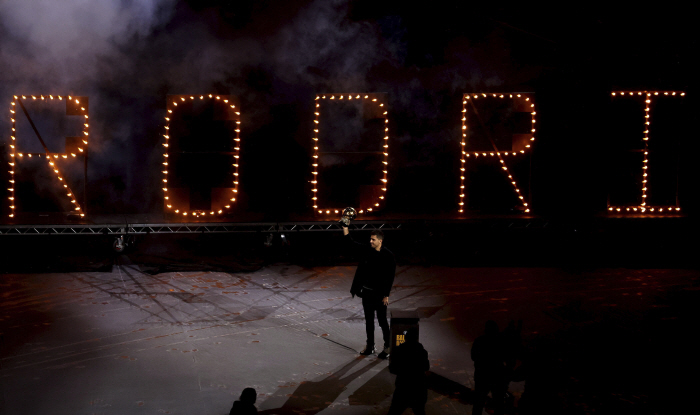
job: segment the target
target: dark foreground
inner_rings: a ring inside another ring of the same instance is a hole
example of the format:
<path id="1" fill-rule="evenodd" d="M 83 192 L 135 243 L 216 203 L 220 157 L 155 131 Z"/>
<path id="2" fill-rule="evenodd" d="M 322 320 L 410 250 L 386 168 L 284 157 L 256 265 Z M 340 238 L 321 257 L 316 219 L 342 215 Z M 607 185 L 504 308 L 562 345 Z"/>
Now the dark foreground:
<path id="1" fill-rule="evenodd" d="M 170 269 L 180 250 L 197 254 L 197 246 L 184 243 L 158 253 L 155 245 L 143 251 L 99 257 L 72 251 L 49 261 L 27 261 L 22 273 L 0 274 L 0 359 L 1 414 L 226 414 L 244 387 L 254 387 L 258 393 L 257 408 L 264 414 L 385 414 L 389 408 L 394 379 L 385 362 L 374 357 L 358 358 L 356 351 L 363 347 L 364 325 L 360 301 L 348 296 L 355 265 L 341 259 L 337 265 L 325 258 L 295 262 L 283 248 L 272 257 L 251 261 L 243 249 L 199 252 L 201 259 L 188 261 L 190 268 Z M 502 329 L 512 320 L 522 320 L 522 348 L 519 353 L 519 380 L 510 384 L 512 412 L 577 414 L 592 413 L 678 414 L 695 394 L 694 380 L 698 367 L 694 341 L 700 309 L 700 272 L 684 269 L 533 267 L 476 267 L 412 264 L 405 259 L 399 266 L 389 309 L 416 309 L 421 316 L 420 339 L 429 353 L 431 368 L 428 414 L 470 414 L 474 366 L 468 354 L 472 343 L 482 332 L 486 320 L 494 319 Z"/>

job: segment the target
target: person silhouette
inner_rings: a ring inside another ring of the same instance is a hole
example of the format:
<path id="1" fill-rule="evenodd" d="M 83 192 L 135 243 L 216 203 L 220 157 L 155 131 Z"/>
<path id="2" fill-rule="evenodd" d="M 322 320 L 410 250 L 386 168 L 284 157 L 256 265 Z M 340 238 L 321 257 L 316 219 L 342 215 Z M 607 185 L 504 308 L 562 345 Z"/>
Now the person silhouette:
<path id="1" fill-rule="evenodd" d="M 522 357 L 522 340 L 521 336 L 523 321 L 518 319 L 517 326 L 515 321 L 511 320 L 508 325 L 501 333 L 503 348 L 503 354 L 505 365 L 503 376 L 504 406 L 504 412 L 509 411 L 513 408 L 514 400 L 513 396 L 508 391 L 510 382 L 514 380 L 515 371 L 518 366 L 519 361 Z"/>
<path id="2" fill-rule="evenodd" d="M 490 320 L 485 323 L 485 333 L 474 341 L 471 351 L 471 357 L 474 362 L 474 388 L 473 415 L 482 415 L 487 395 L 491 391 L 495 415 L 503 414 L 503 403 L 507 385 L 505 380 L 506 370 L 503 340 L 496 322 Z"/>
<path id="3" fill-rule="evenodd" d="M 405 342 L 399 346 L 395 346 L 392 352 L 389 367 L 389 372 L 396 375 L 395 389 L 388 415 L 401 415 L 409 406 L 415 415 L 424 415 L 427 398 L 427 379 L 426 372 L 430 369 L 427 350 L 418 341 L 418 329 L 410 328 L 405 335 Z"/>
<path id="4" fill-rule="evenodd" d="M 245 388 L 242 392 L 238 400 L 234 402 L 231 410 L 230 411 L 229 415 L 255 415 L 258 413 L 257 408 L 253 405 L 256 401 L 257 393 L 254 388 Z"/>

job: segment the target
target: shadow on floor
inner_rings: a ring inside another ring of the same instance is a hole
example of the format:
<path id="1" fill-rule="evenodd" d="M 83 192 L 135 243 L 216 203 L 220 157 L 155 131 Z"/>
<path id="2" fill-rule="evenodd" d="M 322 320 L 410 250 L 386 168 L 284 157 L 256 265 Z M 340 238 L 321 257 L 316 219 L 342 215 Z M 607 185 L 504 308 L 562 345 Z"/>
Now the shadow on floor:
<path id="1" fill-rule="evenodd" d="M 301 414 L 308 415 L 314 415 L 329 407 L 347 387 L 350 383 L 373 368 L 380 363 L 385 361 L 376 359 L 358 370 L 351 372 L 353 368 L 365 359 L 364 357 L 355 357 L 348 363 L 319 381 L 304 381 L 290 394 L 286 394 L 283 385 L 279 392 L 269 399 L 273 401 L 280 397 L 289 398 L 279 408 L 262 410 L 257 413 L 263 415 L 273 414 L 280 415 L 297 415 Z"/>
<path id="2" fill-rule="evenodd" d="M 376 359 L 363 367 L 353 372 L 353 368 L 366 358 L 356 357 L 340 368 L 321 380 L 303 382 L 291 393 L 285 394 L 284 384 L 278 393 L 269 398 L 266 403 L 288 398 L 281 406 L 273 409 L 259 410 L 260 415 L 315 415 L 332 405 L 347 388 L 349 384 L 381 363 L 387 363 L 383 360 Z M 384 367 L 348 397 L 349 405 L 354 406 L 373 406 L 390 399 L 394 391 L 395 376 L 389 373 L 388 367 Z M 471 405 L 472 391 L 467 387 L 430 371 L 428 378 L 429 389 L 443 397 L 455 400 L 463 404 Z"/>

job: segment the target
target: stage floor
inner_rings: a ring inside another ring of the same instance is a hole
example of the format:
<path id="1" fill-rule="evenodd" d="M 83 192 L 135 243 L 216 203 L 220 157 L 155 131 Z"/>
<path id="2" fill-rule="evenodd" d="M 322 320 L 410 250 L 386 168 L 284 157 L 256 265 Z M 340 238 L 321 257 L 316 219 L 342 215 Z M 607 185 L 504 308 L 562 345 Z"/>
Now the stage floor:
<path id="1" fill-rule="evenodd" d="M 123 256 L 110 272 L 80 272 L 0 275 L 1 300 L 0 307 L 0 377 L 2 414 L 226 414 L 245 386 L 257 389 L 259 414 L 386 414 L 390 403 L 394 380 L 384 360 L 357 357 L 364 342 L 364 322 L 360 300 L 348 294 L 355 266 L 304 268 L 296 265 L 276 263 L 248 273 L 194 272 L 143 273 Z M 470 414 L 474 367 L 469 354 L 473 340 L 482 333 L 485 321 L 493 318 L 503 329 L 511 319 L 523 321 L 523 350 L 519 362 L 529 368 L 523 381 L 510 383 L 510 390 L 516 402 L 528 392 L 533 403 L 545 398 L 560 413 L 662 413 L 670 407 L 666 398 L 680 393 L 666 365 L 685 359 L 683 346 L 674 348 L 676 355 L 658 355 L 666 344 L 678 345 L 692 336 L 691 319 L 697 317 L 699 271 L 691 270 L 607 269 L 580 271 L 546 268 L 458 268 L 399 265 L 389 310 L 416 310 L 421 315 L 420 340 L 430 354 L 431 370 L 427 414 Z"/>

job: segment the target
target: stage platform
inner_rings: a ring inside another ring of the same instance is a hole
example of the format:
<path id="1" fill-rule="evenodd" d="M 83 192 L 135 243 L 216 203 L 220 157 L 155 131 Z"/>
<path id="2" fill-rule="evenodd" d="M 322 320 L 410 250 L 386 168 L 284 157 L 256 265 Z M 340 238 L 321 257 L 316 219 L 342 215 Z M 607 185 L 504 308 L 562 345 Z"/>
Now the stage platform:
<path id="1" fill-rule="evenodd" d="M 389 373 L 387 361 L 357 355 L 364 342 L 364 321 L 360 299 L 348 295 L 355 265 L 305 267 L 289 263 L 272 263 L 253 272 L 234 273 L 199 271 L 146 274 L 125 254 L 117 259 L 111 272 L 58 272 L 47 274 L 0 275 L 0 412 L 7 415 L 54 414 L 58 415 L 103 414 L 226 414 L 245 387 L 256 388 L 259 414 L 386 414 L 394 391 L 394 376 Z M 397 272 L 389 310 L 415 310 L 420 316 L 420 339 L 429 354 L 430 366 L 427 414 L 460 415 L 471 412 L 474 368 L 469 349 L 489 318 L 504 328 L 512 320 L 522 320 L 522 346 L 517 355 L 522 378 L 509 384 L 513 404 L 523 410 L 529 398 L 533 414 L 674 413 L 694 394 L 679 372 L 694 376 L 694 327 L 698 317 L 699 271 L 654 269 L 603 269 L 581 272 L 550 268 L 465 268 L 400 265 Z"/>

